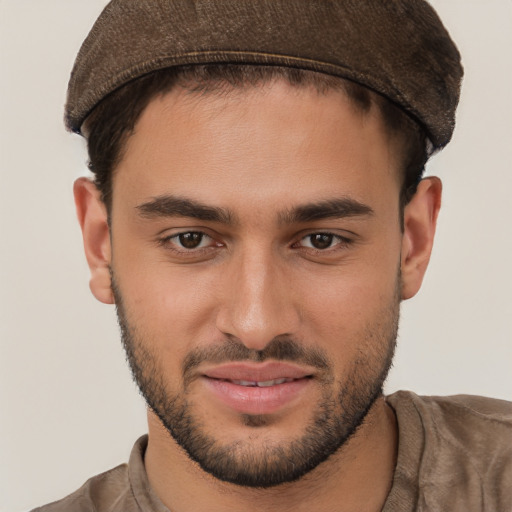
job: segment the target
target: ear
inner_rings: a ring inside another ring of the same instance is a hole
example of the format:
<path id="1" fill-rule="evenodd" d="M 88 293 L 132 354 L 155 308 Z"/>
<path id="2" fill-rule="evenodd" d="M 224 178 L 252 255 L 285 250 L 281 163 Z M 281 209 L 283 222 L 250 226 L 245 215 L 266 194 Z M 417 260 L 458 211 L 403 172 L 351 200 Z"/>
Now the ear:
<path id="1" fill-rule="evenodd" d="M 438 177 L 428 177 L 421 181 L 415 194 L 404 210 L 404 232 L 402 240 L 401 265 L 401 274 L 402 278 L 401 293 L 403 301 L 412 297 L 419 291 L 428 265 L 433 245 L 437 219 L 441 204 L 442 184 Z"/>
<path id="2" fill-rule="evenodd" d="M 74 182 L 74 195 L 77 214 L 82 231 L 86 258 L 91 272 L 90 288 L 94 296 L 100 301 L 106 304 L 113 304 L 114 300 L 111 285 L 110 269 L 111 253 L 110 235 L 106 207 L 100 197 L 100 193 L 95 185 L 88 178 L 80 178 Z"/>

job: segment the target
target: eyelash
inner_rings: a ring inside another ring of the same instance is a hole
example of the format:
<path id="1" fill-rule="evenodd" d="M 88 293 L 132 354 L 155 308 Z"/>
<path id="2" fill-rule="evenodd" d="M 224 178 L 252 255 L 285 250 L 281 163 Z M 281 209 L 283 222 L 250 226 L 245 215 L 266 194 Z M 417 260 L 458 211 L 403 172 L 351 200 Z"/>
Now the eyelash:
<path id="1" fill-rule="evenodd" d="M 159 244 L 167 249 L 184 256 L 197 256 L 207 251 L 224 246 L 224 244 L 215 241 L 213 237 L 202 231 L 195 231 L 191 230 L 178 233 L 165 237 L 159 240 Z M 355 240 L 327 231 L 316 231 L 301 237 L 297 242 L 293 243 L 291 247 L 310 252 L 318 255 L 322 254 L 326 255 L 338 250 L 346 248 L 352 244 Z M 180 237 L 186 235 L 201 235 L 200 245 L 204 242 L 205 237 L 215 243 L 204 247 L 192 248 L 188 249 L 184 247 L 177 247 Z M 323 236 L 332 237 L 331 243 L 335 244 L 322 250 L 314 247 L 308 247 L 300 245 L 300 242 L 309 239 L 314 236 Z"/>
<path id="2" fill-rule="evenodd" d="M 199 231 L 190 230 L 192 231 L 185 231 L 164 237 L 158 241 L 160 245 L 167 249 L 175 252 L 181 255 L 190 256 L 195 256 L 216 247 L 222 247 L 223 244 L 214 241 L 214 239 L 206 233 Z M 189 235 L 200 235 L 201 239 L 200 244 L 202 244 L 205 237 L 215 242 L 215 245 L 188 249 L 184 247 L 178 247 L 179 240 L 180 236 Z M 176 243 L 172 241 L 176 239 Z"/>
<path id="3" fill-rule="evenodd" d="M 317 232 L 309 233 L 301 238 L 300 240 L 292 245 L 294 246 L 303 241 L 314 236 L 322 236 L 333 237 L 331 243 L 335 244 L 324 249 L 320 249 L 313 247 L 309 247 L 299 246 L 299 248 L 304 249 L 315 252 L 317 254 L 327 254 L 334 251 L 338 250 L 342 248 L 347 248 L 354 241 L 349 238 L 341 235 L 326 231 Z"/>

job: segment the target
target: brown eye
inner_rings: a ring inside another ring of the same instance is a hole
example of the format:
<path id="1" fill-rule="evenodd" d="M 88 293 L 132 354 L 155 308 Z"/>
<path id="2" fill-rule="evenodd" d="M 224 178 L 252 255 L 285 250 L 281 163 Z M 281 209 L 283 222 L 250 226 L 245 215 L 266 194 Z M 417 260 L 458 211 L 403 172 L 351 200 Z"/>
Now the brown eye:
<path id="1" fill-rule="evenodd" d="M 204 233 L 198 232 L 187 232 L 178 235 L 178 239 L 179 243 L 183 248 L 188 249 L 196 249 L 200 247 L 202 243 L 205 236 Z"/>
<path id="2" fill-rule="evenodd" d="M 327 249 L 331 247 L 335 238 L 335 236 L 331 234 L 325 233 L 316 233 L 305 238 L 308 238 L 310 242 L 310 246 L 316 249 L 320 250 Z"/>
<path id="3" fill-rule="evenodd" d="M 169 236 L 165 237 L 159 240 L 159 245 L 165 249 L 173 252 L 176 256 L 184 258 L 198 258 L 207 255 L 211 256 L 217 253 L 217 250 L 224 246 L 221 242 L 213 238 L 205 232 L 199 231 L 185 231 Z"/>

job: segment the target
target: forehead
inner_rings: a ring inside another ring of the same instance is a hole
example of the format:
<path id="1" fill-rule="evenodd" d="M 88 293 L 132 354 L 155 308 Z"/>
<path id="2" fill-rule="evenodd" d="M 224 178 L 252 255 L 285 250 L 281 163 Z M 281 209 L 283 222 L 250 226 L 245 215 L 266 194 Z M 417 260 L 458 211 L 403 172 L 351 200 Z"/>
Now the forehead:
<path id="1" fill-rule="evenodd" d="M 190 196 L 202 201 L 220 201 L 222 197 L 256 202 L 271 198 L 301 201 L 311 200 L 311 196 L 332 195 L 334 186 L 339 194 L 377 194 L 385 182 L 398 192 L 399 176 L 394 142 L 389 138 L 378 108 L 371 108 L 365 113 L 341 91 L 328 90 L 321 93 L 313 87 L 295 87 L 281 79 L 263 85 L 203 93 L 192 93 L 180 87 L 153 99 L 143 112 L 127 142 L 124 154 L 114 176 L 114 194 L 149 198 L 168 193 Z"/>

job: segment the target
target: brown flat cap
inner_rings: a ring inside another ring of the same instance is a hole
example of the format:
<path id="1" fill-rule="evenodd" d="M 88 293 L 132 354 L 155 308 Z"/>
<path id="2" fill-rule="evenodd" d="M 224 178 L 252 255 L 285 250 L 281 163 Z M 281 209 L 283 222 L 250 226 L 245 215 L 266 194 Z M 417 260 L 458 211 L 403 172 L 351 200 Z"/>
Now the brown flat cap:
<path id="1" fill-rule="evenodd" d="M 463 72 L 459 52 L 432 7 L 425 0 L 112 0 L 99 17 L 79 52 L 70 80 L 65 115 L 66 126 L 71 130 L 79 132 L 86 117 L 105 96 L 132 80 L 159 69 L 188 64 L 225 63 L 279 65 L 316 71 L 352 80 L 386 96 L 422 124 L 435 148 L 443 147 L 451 139 Z"/>

